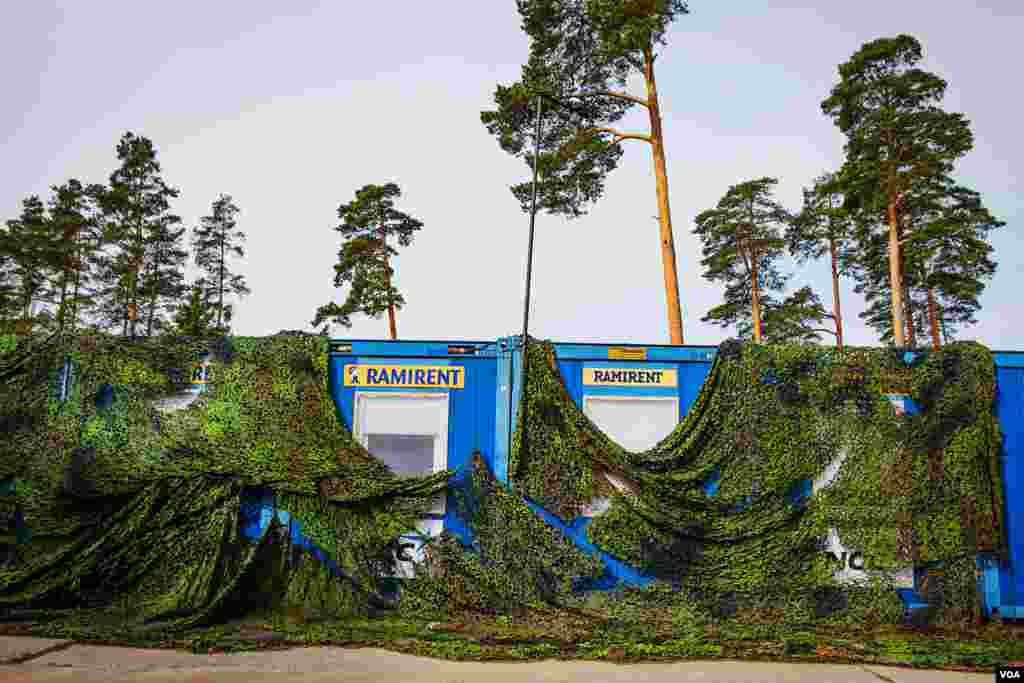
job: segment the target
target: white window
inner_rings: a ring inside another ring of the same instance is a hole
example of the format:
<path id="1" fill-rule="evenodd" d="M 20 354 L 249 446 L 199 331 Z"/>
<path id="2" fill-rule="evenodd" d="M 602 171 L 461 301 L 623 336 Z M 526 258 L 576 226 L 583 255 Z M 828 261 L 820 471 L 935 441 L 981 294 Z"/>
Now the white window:
<path id="1" fill-rule="evenodd" d="M 676 428 L 679 421 L 678 397 L 616 396 L 584 396 L 584 412 L 602 431 L 628 451 L 637 452 L 645 451 L 656 445 Z"/>
<path id="2" fill-rule="evenodd" d="M 371 454 L 380 459 L 399 477 L 425 475 L 444 470 L 447 465 L 447 440 L 449 416 L 449 402 L 447 393 L 397 392 L 356 392 L 354 399 L 355 437 Z M 431 536 L 441 534 L 442 520 L 423 519 L 418 528 L 420 532 Z M 442 494 L 435 501 L 429 513 L 441 515 L 445 513 L 445 498 Z"/>

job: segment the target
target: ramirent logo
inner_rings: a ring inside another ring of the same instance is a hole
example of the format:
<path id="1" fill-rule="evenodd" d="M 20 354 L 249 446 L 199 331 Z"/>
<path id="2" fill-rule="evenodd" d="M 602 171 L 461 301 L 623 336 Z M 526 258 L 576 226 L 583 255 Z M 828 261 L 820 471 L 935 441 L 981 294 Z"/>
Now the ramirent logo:
<path id="1" fill-rule="evenodd" d="M 465 384 L 465 368 L 461 366 L 423 366 L 350 364 L 344 366 L 344 385 L 356 387 L 385 387 L 462 389 Z"/>
<path id="2" fill-rule="evenodd" d="M 673 387 L 677 386 L 677 375 L 675 369 L 610 368 L 583 368 L 583 384 L 588 385 L 625 386 L 652 386 Z"/>

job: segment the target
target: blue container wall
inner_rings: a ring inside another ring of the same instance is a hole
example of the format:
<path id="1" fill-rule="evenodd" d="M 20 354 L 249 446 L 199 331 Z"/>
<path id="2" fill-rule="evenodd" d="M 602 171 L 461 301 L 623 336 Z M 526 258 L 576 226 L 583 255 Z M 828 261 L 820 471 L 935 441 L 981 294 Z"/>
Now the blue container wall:
<path id="1" fill-rule="evenodd" d="M 710 370 L 717 348 L 708 346 L 677 347 L 669 346 L 644 346 L 647 358 L 643 361 L 609 360 L 608 351 L 611 345 L 597 344 L 570 344 L 554 343 L 554 349 L 560 373 L 570 395 L 582 410 L 584 395 L 674 395 L 679 397 L 680 414 L 679 419 L 683 418 L 693 404 Z M 675 389 L 659 387 L 621 387 L 589 386 L 584 390 L 582 369 L 586 367 L 609 367 L 658 369 L 663 368 L 677 368 L 678 385 Z M 499 341 L 499 346 L 509 349 L 504 365 L 505 371 L 510 373 L 512 382 L 510 419 L 506 421 L 514 427 L 516 421 L 520 391 L 521 367 L 521 356 L 517 338 L 506 338 Z"/>
<path id="2" fill-rule="evenodd" d="M 693 404 L 711 368 L 711 363 L 703 361 L 658 362 L 648 361 L 622 361 L 566 360 L 558 359 L 557 365 L 571 397 L 582 410 L 584 396 L 612 395 L 619 396 L 676 396 L 679 400 L 679 421 L 683 419 Z M 677 369 L 678 383 L 677 387 L 631 387 L 591 386 L 583 387 L 583 369 L 603 366 L 621 368 L 655 369 L 672 368 Z"/>
<path id="3" fill-rule="evenodd" d="M 478 451 L 491 468 L 495 468 L 495 413 L 497 367 L 492 344 L 475 356 L 448 356 L 447 345 L 459 342 L 352 342 L 352 353 L 330 353 L 330 388 L 341 419 L 348 430 L 353 430 L 354 399 L 356 387 L 344 387 L 342 372 L 345 364 L 441 365 L 464 368 L 464 387 L 460 389 L 429 388 L 429 392 L 448 393 L 449 409 L 447 468 L 457 470 L 455 479 L 459 482 L 469 469 L 474 451 Z M 464 536 L 468 533 L 465 523 L 454 514 L 454 501 L 449 493 L 444 517 L 445 528 Z M 375 387 L 358 390 L 390 393 L 426 390 L 422 389 Z"/>
<path id="4" fill-rule="evenodd" d="M 1016 360 L 997 353 L 997 382 L 996 411 L 1003 437 L 1002 464 L 1002 475 L 1004 486 L 1005 518 L 1007 547 L 1007 563 L 999 568 L 998 590 L 1000 615 L 1005 617 L 1024 618 L 1024 367 L 1006 367 Z"/>

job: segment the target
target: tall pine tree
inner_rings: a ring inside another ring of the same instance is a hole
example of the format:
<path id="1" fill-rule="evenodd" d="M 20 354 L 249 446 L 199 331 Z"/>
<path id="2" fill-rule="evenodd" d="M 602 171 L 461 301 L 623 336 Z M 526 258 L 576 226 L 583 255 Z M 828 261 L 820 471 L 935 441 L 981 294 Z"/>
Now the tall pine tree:
<path id="1" fill-rule="evenodd" d="M 245 296 L 251 293 L 245 283 L 244 276 L 232 273 L 228 261 L 231 256 L 243 257 L 245 253 L 241 244 L 246 238 L 245 233 L 237 229 L 236 217 L 239 212 L 230 195 L 221 194 L 213 203 L 210 214 L 201 218 L 200 224 L 194 231 L 192 241 L 194 262 L 205 274 L 199 281 L 207 300 L 216 301 L 216 327 L 222 331 L 226 331 L 225 323 L 230 322 L 232 307 L 224 302 L 225 295 Z"/>
<path id="2" fill-rule="evenodd" d="M 49 282 L 51 292 L 50 297 L 57 306 L 56 320 L 60 330 L 73 329 L 78 290 L 75 285 L 80 284 L 83 244 L 90 234 L 90 223 L 94 223 L 95 215 L 92 209 L 89 188 L 76 179 L 71 179 L 63 184 L 52 188 L 53 194 L 50 201 L 50 232 L 53 245 L 49 270 L 57 276 Z"/>
<path id="3" fill-rule="evenodd" d="M 76 248 L 73 256 L 74 274 L 71 289 L 70 330 L 77 330 L 84 316 L 88 316 L 97 306 L 97 289 L 93 280 L 98 269 L 103 246 L 104 214 L 102 206 L 102 199 L 107 189 L 102 184 L 91 184 L 83 188 L 82 201 L 80 205 L 82 222 L 76 236 Z"/>
<path id="4" fill-rule="evenodd" d="M 36 309 L 47 303 L 47 285 L 52 274 L 51 270 L 54 262 L 54 246 L 51 234 L 50 218 L 45 205 L 38 195 L 32 195 L 23 200 L 21 215 L 16 219 L 7 221 L 6 245 L 11 265 L 13 294 L 20 320 L 32 321 Z"/>
<path id="5" fill-rule="evenodd" d="M 391 261 L 399 252 L 387 242 L 394 237 L 400 246 L 410 246 L 416 232 L 422 228 L 422 222 L 394 208 L 394 200 L 402 195 L 397 183 L 389 183 L 384 185 L 367 185 L 357 191 L 354 201 L 339 206 L 338 213 L 341 223 L 335 229 L 344 237 L 338 263 L 334 266 L 335 274 L 334 287 L 340 287 L 349 282 L 351 286 L 347 299 L 341 306 L 332 302 L 318 308 L 312 326 L 316 327 L 329 319 L 346 327 L 351 326 L 350 316 L 355 313 L 362 313 L 376 318 L 387 312 L 389 319 L 389 330 L 391 339 L 397 339 L 396 311 L 404 305 L 404 298 L 394 285 Z"/>
<path id="6" fill-rule="evenodd" d="M 146 336 L 152 336 L 154 331 L 165 330 L 167 323 L 164 313 L 172 313 L 180 306 L 188 288 L 184 281 L 184 268 L 189 255 L 188 251 L 182 248 L 186 227 L 176 228 L 180 223 L 180 217 L 168 215 L 165 220 L 154 225 L 147 248 L 146 270 L 140 290 L 145 309 L 146 325 Z"/>
<path id="7" fill-rule="evenodd" d="M 635 140 L 650 144 L 654 171 L 670 343 L 684 344 L 675 247 L 670 210 L 665 143 L 655 73 L 658 48 L 665 45 L 669 24 L 689 11 L 683 0 L 516 0 L 523 28 L 530 39 L 530 52 L 519 82 L 506 87 L 499 85 L 493 95 L 497 110 L 481 112 L 481 120 L 505 152 L 521 158 L 532 168 L 534 123 L 540 105 L 543 131 L 539 141 L 539 209 L 573 218 L 581 215 L 603 195 L 606 175 L 616 168 L 622 153 L 621 142 Z M 614 126 L 637 104 L 647 110 L 650 129 L 645 133 L 623 131 Z M 524 183 L 511 188 L 525 210 L 531 209 L 531 183 Z M 645 91 L 641 96 L 624 91 L 631 76 L 642 79 Z"/>
<path id="8" fill-rule="evenodd" d="M 119 252 L 107 262 L 107 267 L 113 270 L 105 276 L 108 283 L 108 309 L 112 306 L 123 308 L 122 331 L 125 336 L 135 337 L 139 310 L 144 298 L 140 290 L 141 276 L 146 266 L 146 245 L 170 220 L 170 200 L 178 196 L 178 190 L 168 186 L 161 176 L 161 169 L 152 141 L 128 131 L 121 139 L 117 147 L 117 155 L 121 165 L 110 177 L 109 191 L 104 196 L 108 219 L 106 241 L 116 246 Z"/>
<path id="9" fill-rule="evenodd" d="M 715 207 L 697 215 L 695 233 L 702 239 L 704 276 L 707 280 L 726 283 L 725 303 L 712 309 L 702 320 L 726 326 L 749 323 L 754 341 L 760 343 L 762 339 L 762 315 L 766 307 L 775 303 L 771 293 L 783 291 L 787 278 L 778 270 L 776 262 L 783 253 L 786 245 L 781 232 L 791 219 L 790 214 L 771 196 L 778 179 L 765 177 L 731 186 Z"/>
<path id="10" fill-rule="evenodd" d="M 805 188 L 803 192 L 803 207 L 787 226 L 785 235 L 789 250 L 799 263 L 828 256 L 831 268 L 833 301 L 832 312 L 824 316 L 833 321 L 835 331 L 828 331 L 835 336 L 838 348 L 844 345 L 840 290 L 840 276 L 848 273 L 852 226 L 852 221 L 843 206 L 843 197 L 837 186 L 835 175 L 827 173 L 816 178 L 811 188 Z"/>
<path id="11" fill-rule="evenodd" d="M 979 194 L 958 184 L 946 175 L 921 181 L 906 197 L 900 223 L 901 249 L 901 266 L 904 288 L 904 316 L 906 338 L 911 346 L 918 346 L 919 334 L 927 330 L 934 349 L 961 327 L 975 322 L 974 314 L 980 309 L 979 296 L 996 269 L 987 233 L 1005 224 L 993 217 L 983 205 Z M 860 247 L 854 260 L 858 284 L 854 291 L 863 293 L 869 305 L 862 316 L 880 335 L 883 341 L 888 342 L 894 338 L 887 295 L 887 265 L 884 239 L 869 226 L 860 225 L 857 230 Z"/>
<path id="12" fill-rule="evenodd" d="M 832 118 L 847 138 L 845 147 L 846 159 L 839 176 L 847 204 L 878 214 L 886 235 L 892 322 L 895 346 L 902 347 L 906 344 L 904 321 L 906 288 L 902 280 L 904 269 L 900 252 L 901 214 L 906 210 L 905 201 L 918 182 L 950 172 L 954 161 L 971 149 L 973 142 L 968 123 L 962 115 L 943 111 L 937 105 L 944 95 L 946 82 L 937 76 L 915 67 L 922 57 L 921 44 L 908 34 L 868 42 L 839 68 L 840 81 L 822 104 L 823 111 Z"/>

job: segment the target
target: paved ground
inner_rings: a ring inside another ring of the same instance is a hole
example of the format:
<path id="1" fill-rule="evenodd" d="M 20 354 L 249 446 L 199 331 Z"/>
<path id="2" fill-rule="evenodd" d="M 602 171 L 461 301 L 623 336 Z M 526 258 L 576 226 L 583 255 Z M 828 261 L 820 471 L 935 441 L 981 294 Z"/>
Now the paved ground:
<path id="1" fill-rule="evenodd" d="M 0 660 L 30 657 L 18 664 L 0 665 L 0 683 L 111 682 L 168 683 L 180 681 L 201 681 L 213 683 L 297 682 L 371 681 L 385 683 L 412 681 L 418 683 L 486 681 L 490 683 L 509 683 L 521 681 L 566 681 L 651 683 L 693 681 L 704 683 L 791 682 L 820 683 L 943 683 L 992 681 L 993 674 L 970 674 L 870 666 L 768 663 L 721 661 L 619 665 L 601 662 L 570 662 L 548 661 L 524 663 L 453 662 L 392 653 L 375 649 L 349 649 L 325 647 L 215 655 L 198 655 L 175 651 L 92 646 L 30 638 L 0 637 Z"/>

